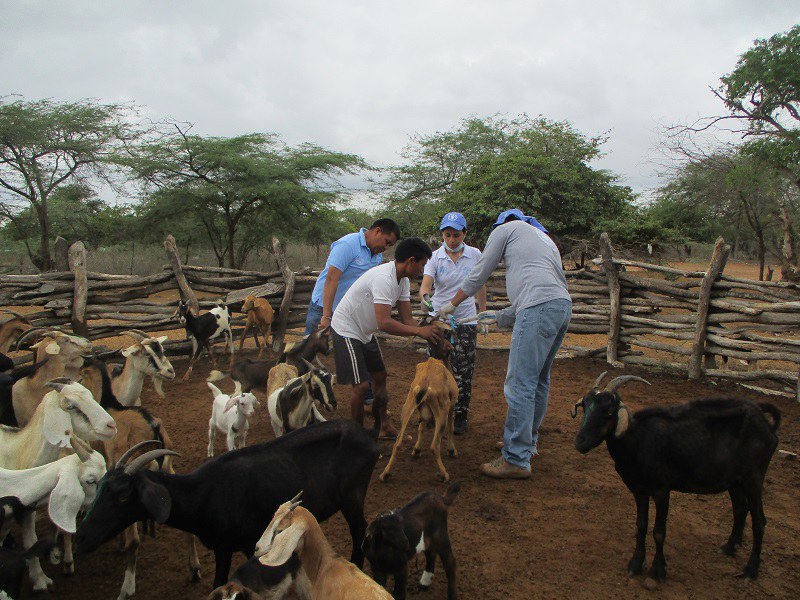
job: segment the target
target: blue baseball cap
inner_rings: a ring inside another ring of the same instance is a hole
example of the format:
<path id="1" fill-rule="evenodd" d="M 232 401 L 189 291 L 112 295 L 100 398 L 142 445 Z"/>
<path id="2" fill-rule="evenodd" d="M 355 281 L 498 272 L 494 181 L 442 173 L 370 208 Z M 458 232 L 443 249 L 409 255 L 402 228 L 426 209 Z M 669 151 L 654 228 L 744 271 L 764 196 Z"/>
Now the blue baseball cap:
<path id="1" fill-rule="evenodd" d="M 467 223 L 465 217 L 461 213 L 455 212 L 450 212 L 445 215 L 441 221 L 440 230 L 447 228 L 452 228 L 456 230 L 465 230 L 467 227 Z"/>
<path id="2" fill-rule="evenodd" d="M 520 210 L 515 208 L 500 212 L 496 221 L 492 226 L 492 230 L 498 226 L 503 224 L 512 216 L 516 217 L 518 220 L 526 222 L 547 234 L 550 232 L 534 217 L 524 215 L 524 213 Z"/>

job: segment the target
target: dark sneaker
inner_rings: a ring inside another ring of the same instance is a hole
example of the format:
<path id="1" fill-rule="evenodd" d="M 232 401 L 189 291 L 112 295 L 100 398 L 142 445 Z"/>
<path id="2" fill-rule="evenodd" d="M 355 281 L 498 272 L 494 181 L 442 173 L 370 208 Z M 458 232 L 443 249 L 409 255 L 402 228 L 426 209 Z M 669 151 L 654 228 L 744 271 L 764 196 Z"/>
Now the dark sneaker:
<path id="1" fill-rule="evenodd" d="M 467 414 L 463 413 L 455 414 L 454 425 L 454 435 L 462 435 L 467 432 L 468 424 Z"/>
<path id="2" fill-rule="evenodd" d="M 504 479 L 527 479 L 531 477 L 531 471 L 509 463 L 501 456 L 489 463 L 482 464 L 480 469 L 483 474 L 493 478 Z"/>

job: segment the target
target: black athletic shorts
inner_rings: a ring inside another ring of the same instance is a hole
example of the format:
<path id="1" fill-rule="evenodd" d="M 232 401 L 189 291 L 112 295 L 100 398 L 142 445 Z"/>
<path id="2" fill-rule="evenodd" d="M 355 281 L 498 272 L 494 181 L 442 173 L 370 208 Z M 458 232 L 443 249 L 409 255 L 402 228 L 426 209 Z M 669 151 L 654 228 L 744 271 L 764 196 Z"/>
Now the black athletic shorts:
<path id="1" fill-rule="evenodd" d="M 374 335 L 368 343 L 364 343 L 357 339 L 340 336 L 335 330 L 331 329 L 333 341 L 337 383 L 345 385 L 356 385 L 368 380 L 368 373 L 385 371 L 385 366 L 377 339 Z"/>

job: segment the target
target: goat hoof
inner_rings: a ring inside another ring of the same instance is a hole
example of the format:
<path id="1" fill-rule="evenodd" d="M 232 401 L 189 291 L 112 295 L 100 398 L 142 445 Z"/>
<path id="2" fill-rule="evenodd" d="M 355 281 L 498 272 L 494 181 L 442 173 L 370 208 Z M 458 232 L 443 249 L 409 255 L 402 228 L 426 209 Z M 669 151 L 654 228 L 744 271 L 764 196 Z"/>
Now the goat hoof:
<path id="1" fill-rule="evenodd" d="M 440 474 L 440 479 L 441 479 L 443 483 L 445 483 L 449 482 L 450 479 L 449 474 Z"/>
<path id="2" fill-rule="evenodd" d="M 458 456 L 458 452 L 454 449 L 450 450 L 448 450 L 448 454 L 449 456 L 454 458 Z"/>
<path id="3" fill-rule="evenodd" d="M 738 545 L 733 543 L 728 542 L 728 543 L 721 545 L 720 549 L 722 553 L 728 556 L 735 556 Z"/>
<path id="4" fill-rule="evenodd" d="M 74 575 L 74 563 L 70 562 L 71 563 L 64 563 L 64 572 L 65 576 L 69 577 L 73 575 Z"/>
<path id="5" fill-rule="evenodd" d="M 751 581 L 757 579 L 758 575 L 758 566 L 755 567 L 748 564 L 743 571 L 739 576 L 740 577 Z"/>
<path id="6" fill-rule="evenodd" d="M 200 569 L 198 568 L 191 568 L 191 580 L 194 584 L 195 583 L 199 582 L 201 579 Z"/>
<path id="7" fill-rule="evenodd" d="M 63 554 L 61 548 L 56 547 L 51 550 L 49 556 L 49 560 L 52 565 L 57 565 L 61 562 Z"/>
<path id="8" fill-rule="evenodd" d="M 379 477 L 379 479 L 380 481 L 385 483 L 388 479 L 390 475 L 390 473 L 383 472 Z"/>
<path id="9" fill-rule="evenodd" d="M 419 456 L 421 451 L 420 449 L 414 448 L 413 447 L 411 454 L 412 458 L 415 458 Z"/>

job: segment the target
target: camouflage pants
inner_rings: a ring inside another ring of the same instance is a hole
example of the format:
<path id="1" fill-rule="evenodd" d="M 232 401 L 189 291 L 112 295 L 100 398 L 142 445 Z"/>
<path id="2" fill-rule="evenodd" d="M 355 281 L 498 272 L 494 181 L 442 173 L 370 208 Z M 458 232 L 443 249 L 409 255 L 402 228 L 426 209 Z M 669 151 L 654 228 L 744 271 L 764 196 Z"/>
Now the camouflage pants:
<path id="1" fill-rule="evenodd" d="M 453 342 L 454 349 L 451 355 L 451 364 L 454 377 L 458 385 L 459 395 L 455 410 L 455 414 L 466 414 L 470 405 L 472 390 L 472 383 L 476 353 L 477 325 L 460 325 L 455 329 Z"/>

